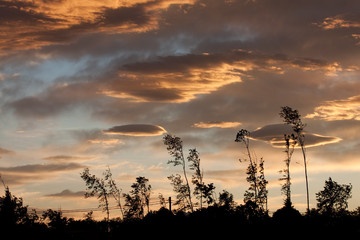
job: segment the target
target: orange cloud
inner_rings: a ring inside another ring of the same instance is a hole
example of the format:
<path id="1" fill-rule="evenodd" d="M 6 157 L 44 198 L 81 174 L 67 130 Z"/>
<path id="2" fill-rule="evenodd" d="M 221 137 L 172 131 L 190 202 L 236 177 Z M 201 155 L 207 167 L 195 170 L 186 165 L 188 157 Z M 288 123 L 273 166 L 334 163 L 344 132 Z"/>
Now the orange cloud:
<path id="1" fill-rule="evenodd" d="M 141 73 L 133 73 L 129 72 L 119 74 L 119 78 L 110 82 L 109 86 L 102 90 L 100 93 L 110 97 L 121 98 L 128 98 L 138 102 L 156 101 L 179 102 L 186 102 L 196 98 L 196 95 L 203 94 L 208 94 L 217 90 L 221 87 L 229 84 L 242 81 L 239 74 L 233 71 L 233 66 L 224 64 L 206 69 L 194 68 L 189 67 L 188 71 L 183 73 L 177 72 L 172 73 L 168 72 L 160 73 L 150 73 L 145 75 Z"/>
<path id="2" fill-rule="evenodd" d="M 343 120 L 360 120 L 360 95 L 350 97 L 346 99 L 340 100 L 326 101 L 320 106 L 316 107 L 313 114 L 308 114 L 305 118 L 318 118 L 323 119 L 328 121 Z"/>
<path id="3" fill-rule="evenodd" d="M 232 128 L 240 126 L 242 124 L 239 122 L 233 122 L 215 121 L 212 121 L 208 122 L 202 122 L 196 123 L 192 126 L 194 127 L 199 128 Z"/>
<path id="4" fill-rule="evenodd" d="M 119 72 L 117 77 L 107 82 L 97 93 L 116 98 L 126 98 L 136 102 L 149 102 L 153 101 L 162 102 L 187 102 L 202 94 L 209 94 L 229 84 L 242 82 L 242 77 L 251 75 L 251 72 L 257 70 L 282 74 L 288 69 L 297 68 L 306 71 L 314 71 L 319 70 L 331 75 L 343 69 L 339 64 L 316 59 L 304 58 L 290 58 L 284 55 L 267 55 L 239 49 L 237 49 L 221 53 L 190 54 L 178 56 L 174 56 L 160 57 L 152 61 L 144 62 L 137 62 L 124 65 Z"/>
<path id="5" fill-rule="evenodd" d="M 323 22 L 314 24 L 316 25 L 323 28 L 323 29 L 327 30 L 339 28 L 359 28 L 360 26 L 360 21 L 356 20 L 349 20 L 345 19 L 345 17 L 341 15 L 338 15 L 334 17 L 328 17 L 323 20 Z"/>
<path id="6" fill-rule="evenodd" d="M 72 1 L 68 0 L 54 1 L 32 1 L 28 0 L 20 1 L 5 0 L 0 2 L 0 54 L 4 54 L 1 50 L 5 51 L 12 50 L 36 49 L 49 44 L 58 43 L 67 43 L 89 33 L 102 33 L 109 34 L 135 32 L 143 32 L 153 30 L 158 28 L 159 14 L 162 10 L 166 9 L 172 4 L 183 4 L 192 3 L 195 1 L 165 1 L 113 1 L 109 0 L 99 1 L 92 0 L 86 1 Z"/>

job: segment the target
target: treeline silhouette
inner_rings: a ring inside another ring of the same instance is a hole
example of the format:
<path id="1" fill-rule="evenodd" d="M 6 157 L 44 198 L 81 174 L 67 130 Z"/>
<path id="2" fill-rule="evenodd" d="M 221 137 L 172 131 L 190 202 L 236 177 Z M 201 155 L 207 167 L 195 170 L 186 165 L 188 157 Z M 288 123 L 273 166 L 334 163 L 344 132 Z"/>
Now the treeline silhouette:
<path id="1" fill-rule="evenodd" d="M 0 226 L 3 239 L 7 236 L 12 239 L 33 237 L 47 239 L 97 239 L 129 237 L 141 238 L 146 237 L 200 237 L 204 238 L 215 237 L 253 237 L 258 238 L 263 237 L 282 236 L 286 238 L 304 236 L 320 237 L 323 239 L 329 237 L 344 237 L 357 236 L 360 230 L 360 207 L 353 211 L 342 209 L 337 210 L 333 208 L 327 211 L 321 208 L 311 209 L 309 213 L 302 214 L 294 208 L 285 206 L 275 212 L 271 217 L 267 211 L 260 210 L 254 202 L 250 200 L 243 204 L 238 205 L 232 199 L 232 194 L 225 191 L 221 193 L 217 202 L 210 206 L 197 209 L 192 212 L 180 210 L 173 210 L 163 207 L 156 211 L 150 211 L 143 217 L 117 218 L 108 220 L 104 219 L 99 221 L 93 220 L 92 212 L 86 213 L 82 219 L 74 219 L 63 216 L 62 212 L 49 209 L 40 216 L 23 205 L 23 200 L 12 195 L 8 187 L 4 196 L 0 198 Z"/>
<path id="2" fill-rule="evenodd" d="M 189 149 L 186 156 L 184 152 L 182 140 L 178 137 L 168 134 L 163 137 L 163 142 L 166 147 L 171 158 L 168 163 L 180 169 L 181 174 L 177 173 L 168 177 L 177 199 L 167 201 L 161 193 L 158 198 L 161 208 L 157 210 L 150 210 L 152 188 L 149 179 L 140 175 L 131 186 L 129 193 L 123 193 L 113 178 L 110 168 L 106 169 L 101 177 L 91 174 L 88 168 L 84 169 L 80 176 L 85 183 L 87 190 L 85 197 L 97 197 L 100 207 L 105 214 L 105 218 L 99 221 L 94 219 L 92 210 L 85 214 L 82 219 L 75 219 L 64 216 L 62 211 L 49 209 L 45 211 L 40 215 L 23 204 L 23 199 L 13 195 L 8 187 L 0 176 L 5 192 L 4 196 L 0 198 L 0 225 L 2 236 L 20 238 L 93 239 L 97 239 L 129 237 L 160 237 L 175 238 L 184 237 L 199 238 L 250 237 L 254 238 L 267 237 L 280 237 L 284 238 L 301 237 L 317 237 L 326 238 L 355 236 L 360 233 L 360 206 L 352 211 L 347 210 L 352 190 L 352 184 L 340 184 L 330 178 L 325 181 L 324 189 L 316 193 L 317 207 L 310 210 L 309 203 L 308 179 L 306 165 L 305 136 L 302 131 L 306 125 L 302 123 L 299 112 L 288 107 L 282 107 L 280 114 L 286 124 L 290 124 L 294 130 L 294 134 L 284 134 L 285 168 L 281 171 L 283 175 L 279 179 L 282 183 L 281 191 L 284 196 L 284 206 L 269 215 L 267 196 L 268 192 L 265 174 L 265 162 L 263 158 L 258 159 L 250 145 L 251 133 L 245 129 L 238 131 L 235 139 L 245 150 L 245 158 L 241 158 L 239 162 L 248 162 L 246 174 L 249 187 L 244 194 L 243 204 L 237 204 L 234 200 L 233 194 L 225 190 L 215 193 L 216 186 L 212 183 L 206 183 L 201 165 L 200 154 L 196 149 Z M 291 198 L 291 186 L 290 165 L 295 146 L 299 146 L 303 154 L 304 159 L 307 205 L 306 212 L 302 214 L 293 206 Z M 121 217 L 115 218 L 110 218 L 110 204 L 115 201 Z"/>

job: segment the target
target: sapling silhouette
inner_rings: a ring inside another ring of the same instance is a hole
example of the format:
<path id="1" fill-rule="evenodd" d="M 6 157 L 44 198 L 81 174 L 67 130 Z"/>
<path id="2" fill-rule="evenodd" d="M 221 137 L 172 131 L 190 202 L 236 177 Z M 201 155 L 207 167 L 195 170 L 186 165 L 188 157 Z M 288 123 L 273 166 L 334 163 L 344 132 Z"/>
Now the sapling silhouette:
<path id="1" fill-rule="evenodd" d="M 204 183 L 203 178 L 203 171 L 201 170 L 199 152 L 195 149 L 190 149 L 189 152 L 187 159 L 190 164 L 189 169 L 194 171 L 194 173 L 192 176 L 192 182 L 195 186 L 194 191 L 194 195 L 199 199 L 200 203 L 200 208 L 204 207 L 202 206 L 204 199 L 205 199 L 208 205 L 213 203 L 214 201 L 214 194 L 215 186 L 211 183 L 207 185 Z"/>
<path id="2" fill-rule="evenodd" d="M 235 142 L 243 143 L 246 149 L 249 162 L 249 165 L 246 172 L 248 176 L 246 179 L 250 184 L 250 186 L 244 195 L 244 200 L 245 202 L 249 201 L 253 201 L 257 207 L 264 209 L 264 205 L 267 206 L 267 196 L 268 190 L 267 192 L 266 186 L 268 182 L 265 178 L 264 171 L 264 161 L 262 157 L 259 162 L 259 164 L 255 157 L 253 157 L 250 151 L 250 132 L 244 129 L 241 129 L 236 136 Z M 239 161 L 242 162 L 241 158 Z"/>
<path id="3" fill-rule="evenodd" d="M 289 134 L 284 134 L 285 146 L 286 159 L 284 161 L 286 166 L 285 169 L 284 169 L 279 172 L 284 174 L 283 175 L 279 180 L 284 182 L 281 189 L 282 193 L 285 195 L 285 199 L 284 203 L 285 207 L 290 207 L 292 206 L 291 197 L 291 186 L 290 167 L 291 159 L 294 152 L 296 143 L 297 143 L 296 138 L 294 134 L 288 135 Z"/>
<path id="4" fill-rule="evenodd" d="M 305 179 L 306 184 L 307 202 L 307 212 L 308 214 L 310 210 L 309 201 L 309 186 L 308 182 L 307 165 L 306 155 L 305 142 L 305 136 L 303 133 L 303 131 L 307 124 L 303 124 L 301 119 L 301 115 L 299 114 L 298 110 L 294 110 L 290 107 L 286 106 L 285 107 L 281 107 L 281 110 L 279 114 L 283 119 L 283 121 L 287 124 L 291 125 L 295 134 L 296 140 L 299 144 L 301 148 L 303 156 L 304 163 Z"/>
<path id="5" fill-rule="evenodd" d="M 146 205 L 148 214 L 150 211 L 149 207 L 150 203 L 151 187 L 152 186 L 148 184 L 149 180 L 146 178 L 141 176 L 136 178 L 136 182 L 131 185 L 132 190 L 131 190 L 129 194 L 124 194 L 125 199 L 126 215 L 127 218 L 131 218 L 135 217 L 138 218 L 143 218 L 144 216 L 144 208 Z"/>
<path id="6" fill-rule="evenodd" d="M 178 193 L 177 198 L 179 200 L 177 203 L 183 202 L 185 200 L 193 213 L 194 209 L 191 197 L 191 191 L 189 183 L 186 172 L 186 164 L 183 152 L 183 146 L 182 141 L 179 137 L 173 136 L 169 134 L 166 134 L 163 139 L 163 143 L 167 146 L 168 153 L 174 158 L 170 160 L 169 159 L 168 164 L 173 164 L 174 166 L 181 165 L 183 170 L 183 175 L 187 183 L 183 184 L 180 174 L 172 175 L 167 179 L 171 180 L 172 184 L 174 187 L 174 191 Z"/>
<path id="7" fill-rule="evenodd" d="M 108 167 L 104 174 L 105 180 L 107 181 L 107 185 L 109 189 L 109 192 L 113 197 L 116 201 L 121 213 L 122 219 L 124 216 L 124 214 L 121 202 L 121 193 L 122 189 L 121 188 L 119 189 L 116 184 L 112 177 L 112 173 L 111 172 L 110 167 Z"/>
<path id="8" fill-rule="evenodd" d="M 81 178 L 85 181 L 87 188 L 89 191 L 85 193 L 85 198 L 87 198 L 95 196 L 99 199 L 99 207 L 102 207 L 106 214 L 107 230 L 109 233 L 110 229 L 110 220 L 109 203 L 109 199 L 113 194 L 113 189 L 114 191 L 112 184 L 110 183 L 112 178 L 111 176 L 111 172 L 109 168 L 103 174 L 105 177 L 105 179 L 96 177 L 95 175 L 90 174 L 90 172 L 89 168 L 85 168 L 83 172 L 80 174 Z"/>
<path id="9" fill-rule="evenodd" d="M 178 137 L 166 134 L 163 139 L 169 153 L 169 154 L 175 158 L 170 160 L 169 159 L 168 164 L 173 164 L 174 166 L 181 165 L 183 170 L 183 175 L 185 180 L 185 184 L 179 174 L 172 175 L 168 177 L 172 184 L 177 195 L 177 201 L 174 203 L 181 206 L 182 209 L 190 208 L 191 212 L 195 211 L 194 210 L 194 205 L 191 196 L 192 196 L 190 187 L 186 171 L 186 162 L 184 157 L 183 150 L 182 140 Z M 189 153 L 187 157 L 187 160 L 189 164 L 189 169 L 193 171 L 192 179 L 192 183 L 195 185 L 193 194 L 199 199 L 200 203 L 200 208 L 202 208 L 203 201 L 204 203 L 205 201 L 208 205 L 214 203 L 214 194 L 215 187 L 213 183 L 205 184 L 203 180 L 203 171 L 201 170 L 199 152 L 195 149 L 189 149 Z"/>

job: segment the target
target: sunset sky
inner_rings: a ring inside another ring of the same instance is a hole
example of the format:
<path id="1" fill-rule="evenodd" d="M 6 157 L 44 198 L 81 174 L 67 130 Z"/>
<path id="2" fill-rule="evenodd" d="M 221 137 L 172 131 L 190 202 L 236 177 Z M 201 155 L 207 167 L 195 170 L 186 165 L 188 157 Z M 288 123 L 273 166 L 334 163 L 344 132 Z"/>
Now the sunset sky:
<path id="1" fill-rule="evenodd" d="M 217 194 L 225 189 L 232 193 L 237 203 L 243 203 L 243 195 L 248 186 L 245 172 L 248 162 L 237 161 L 246 158 L 244 146 L 234 141 L 237 131 L 243 128 L 252 133 L 251 148 L 256 157 L 265 159 L 265 175 L 269 182 L 269 208 L 271 212 L 281 207 L 284 199 L 280 192 L 279 171 L 285 167 L 282 139 L 283 133 L 288 131 L 279 115 L 282 106 L 289 106 L 299 111 L 305 124 L 311 207 L 316 207 L 315 193 L 323 189 L 324 182 L 330 177 L 339 183 L 353 185 L 353 196 L 349 201 L 350 211 L 360 205 L 360 2 L 356 0 L 136 0 L 52 0 L 0 0 L 0 174 L 14 195 L 21 197 L 30 208 L 64 210 L 97 208 L 97 199 L 84 199 L 85 184 L 79 174 L 85 167 L 98 176 L 109 166 L 119 186 L 126 194 L 137 176 L 147 177 L 152 187 L 152 198 L 155 203 L 159 193 L 176 198 L 167 176 L 181 172 L 181 168 L 168 165 L 169 156 L 162 140 L 164 134 L 169 133 L 182 138 L 186 156 L 189 148 L 196 148 L 200 154 L 205 183 L 214 183 Z M 292 197 L 294 207 L 305 212 L 306 194 L 301 150 L 296 150 L 291 163 Z"/>

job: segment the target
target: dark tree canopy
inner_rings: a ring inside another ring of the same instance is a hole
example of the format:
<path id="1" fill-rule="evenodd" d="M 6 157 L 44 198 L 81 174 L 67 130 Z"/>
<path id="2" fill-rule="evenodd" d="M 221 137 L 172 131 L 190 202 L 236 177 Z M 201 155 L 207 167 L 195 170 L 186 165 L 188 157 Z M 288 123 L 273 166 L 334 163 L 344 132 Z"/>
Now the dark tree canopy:
<path id="1" fill-rule="evenodd" d="M 347 184 L 338 184 L 335 180 L 334 182 L 330 177 L 325 183 L 324 189 L 316 194 L 316 198 L 318 202 L 317 205 L 320 213 L 332 214 L 340 212 L 345 210 L 348 206 L 348 201 L 351 197 L 352 186 L 351 184 L 345 185 Z"/>

